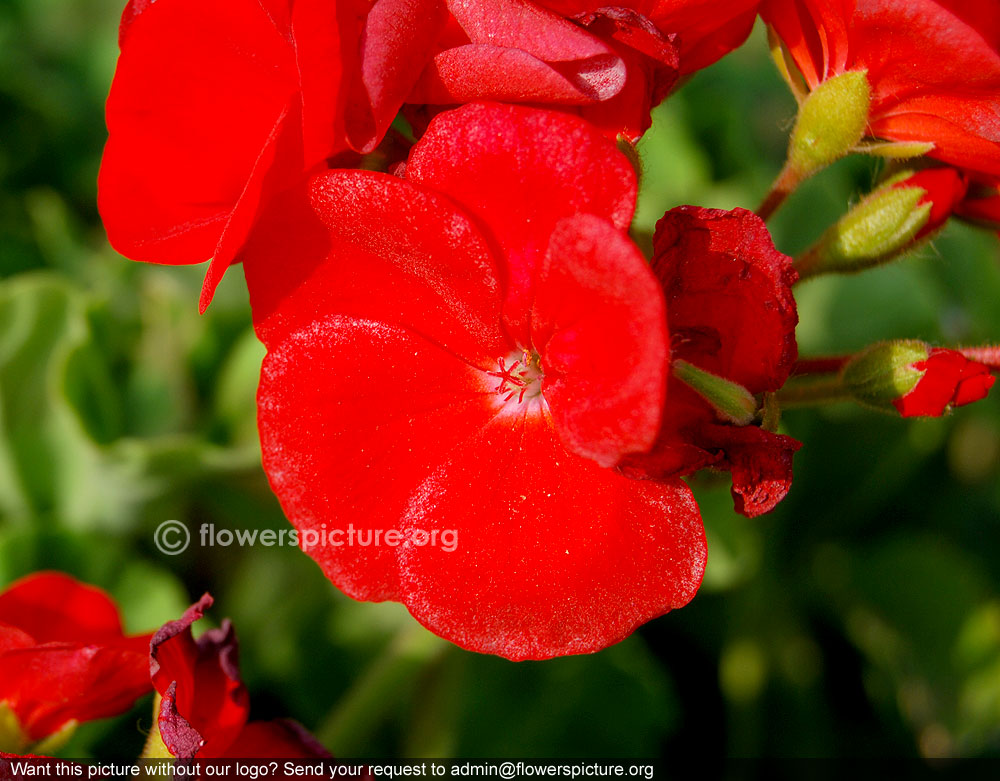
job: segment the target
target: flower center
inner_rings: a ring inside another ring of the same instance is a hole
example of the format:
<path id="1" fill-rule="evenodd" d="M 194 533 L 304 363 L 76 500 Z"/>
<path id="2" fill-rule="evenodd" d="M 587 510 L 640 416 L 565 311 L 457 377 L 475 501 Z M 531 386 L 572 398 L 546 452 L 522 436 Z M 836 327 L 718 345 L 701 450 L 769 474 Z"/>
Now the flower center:
<path id="1" fill-rule="evenodd" d="M 520 350 L 505 358 L 497 358 L 497 370 L 486 372 L 489 376 L 497 378 L 499 382 L 495 390 L 498 395 L 503 397 L 504 403 L 516 399 L 517 404 L 535 399 L 541 396 L 541 383 L 544 376 L 540 364 L 540 355 L 532 350 Z"/>

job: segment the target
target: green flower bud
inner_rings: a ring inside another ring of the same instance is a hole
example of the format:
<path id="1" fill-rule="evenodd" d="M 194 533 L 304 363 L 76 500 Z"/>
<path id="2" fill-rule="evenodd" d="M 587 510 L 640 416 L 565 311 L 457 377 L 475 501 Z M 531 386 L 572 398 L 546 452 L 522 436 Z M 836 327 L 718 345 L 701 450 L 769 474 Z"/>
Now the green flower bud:
<path id="1" fill-rule="evenodd" d="M 925 200 L 926 190 L 918 186 L 896 187 L 897 179 L 892 179 L 870 194 L 853 208 L 824 234 L 819 241 L 796 262 L 796 269 L 802 278 L 823 273 L 847 273 L 859 271 L 881 264 L 912 248 L 918 235 L 928 223 L 933 205 Z"/>
<path id="2" fill-rule="evenodd" d="M 892 412 L 897 411 L 893 403 L 911 392 L 924 375 L 925 371 L 914 368 L 914 364 L 927 360 L 931 350 L 926 343 L 915 340 L 900 340 L 874 344 L 852 357 L 842 370 L 841 377 L 842 387 L 858 402 L 883 410 Z"/>
<path id="3" fill-rule="evenodd" d="M 788 167 L 800 181 L 808 177 L 849 153 L 864 136 L 868 121 L 870 104 L 870 89 L 866 70 L 847 72 L 833 77 L 818 85 L 802 102 L 789 145 Z"/>

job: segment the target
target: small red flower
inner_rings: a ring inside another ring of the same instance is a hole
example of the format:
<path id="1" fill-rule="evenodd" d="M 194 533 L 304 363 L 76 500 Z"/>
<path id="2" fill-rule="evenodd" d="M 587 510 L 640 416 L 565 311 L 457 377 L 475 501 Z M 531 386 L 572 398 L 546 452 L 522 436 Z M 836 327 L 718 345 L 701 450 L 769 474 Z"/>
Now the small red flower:
<path id="1" fill-rule="evenodd" d="M 653 268 L 665 292 L 672 345 L 672 360 L 682 359 L 705 371 L 742 386 L 755 395 L 778 390 L 787 379 L 798 355 L 794 332 L 798 318 L 791 287 L 797 277 L 789 258 L 776 250 L 763 220 L 747 210 L 725 211 L 687 206 L 668 211 L 656 226 Z M 670 386 L 657 443 L 649 453 L 629 457 L 627 467 L 629 474 L 659 478 L 690 473 L 706 466 L 732 471 L 735 508 L 752 517 L 769 511 L 788 493 L 792 477 L 792 455 L 801 445 L 792 438 L 752 426 L 724 424 L 706 400 L 677 381 Z"/>
<path id="2" fill-rule="evenodd" d="M 955 349 L 933 348 L 925 360 L 912 363 L 911 368 L 924 373 L 912 390 L 892 402 L 903 417 L 927 416 L 939 417 L 952 407 L 959 407 L 982 399 L 986 397 L 995 380 L 987 366 L 968 359 Z"/>
<path id="3" fill-rule="evenodd" d="M 286 200 L 255 233 L 245 261 L 257 331 L 268 348 L 258 398 L 265 467 L 287 515 L 303 536 L 303 546 L 336 585 L 356 599 L 402 601 L 423 625 L 464 647 L 520 660 L 594 651 L 628 636 L 639 624 L 690 601 L 701 580 L 705 558 L 704 530 L 689 490 L 680 480 L 632 481 L 611 468 L 627 454 L 648 449 L 657 435 L 666 384 L 667 335 L 662 293 L 644 258 L 626 236 L 636 196 L 635 174 L 623 154 L 586 122 L 570 115 L 521 107 L 476 104 L 439 116 L 410 154 L 405 180 L 367 172 L 333 171 L 314 180 L 307 194 Z M 306 535 L 335 530 L 337 537 L 308 542 Z"/>
<path id="4" fill-rule="evenodd" d="M 949 0 L 765 0 L 761 15 L 777 32 L 810 90 L 832 77 L 850 71 L 866 71 L 871 93 L 871 105 L 867 132 L 870 137 L 898 142 L 934 144 L 930 156 L 958 167 L 995 175 L 1000 174 L 1000 39 L 997 33 L 997 9 L 993 3 L 966 3 Z"/>
<path id="5" fill-rule="evenodd" d="M 59 573 L 41 572 L 22 578 L 0 594 L 0 705 L 10 709 L 16 717 L 25 747 L 37 742 L 72 724 L 117 715 L 129 709 L 137 699 L 150 690 L 147 666 L 150 635 L 124 636 L 116 605 L 104 592 Z"/>
<path id="6" fill-rule="evenodd" d="M 220 628 L 206 631 L 196 641 L 191 632 L 191 626 L 214 601 L 206 594 L 186 611 L 181 619 L 166 624 L 153 636 L 149 661 L 152 682 L 161 697 L 158 721 L 159 736 L 168 751 L 177 758 L 317 758 L 330 756 L 325 749 L 297 723 L 287 720 L 249 722 L 249 696 L 240 678 L 238 663 L 238 647 L 234 630 L 227 619 Z"/>

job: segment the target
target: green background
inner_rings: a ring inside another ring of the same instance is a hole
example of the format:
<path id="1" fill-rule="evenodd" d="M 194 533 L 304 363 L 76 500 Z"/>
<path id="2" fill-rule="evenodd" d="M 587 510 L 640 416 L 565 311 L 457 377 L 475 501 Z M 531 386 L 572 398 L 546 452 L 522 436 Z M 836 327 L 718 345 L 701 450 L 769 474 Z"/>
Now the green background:
<path id="1" fill-rule="evenodd" d="M 102 107 L 114 68 L 119 0 L 6 0 L 0 6 L 0 586 L 39 568 L 59 568 L 113 592 L 134 631 L 155 629 L 207 589 L 218 599 L 211 618 L 232 617 L 241 639 L 242 667 L 257 719 L 291 715 L 316 732 L 338 756 L 1000 756 L 1000 400 L 992 398 L 941 420 L 905 422 L 849 406 L 787 412 L 782 428 L 802 441 L 792 493 L 774 514 L 751 521 L 733 514 L 726 480 L 694 480 L 709 536 L 709 569 L 692 605 L 648 624 L 627 641 L 592 656 L 519 664 L 462 651 L 427 634 L 396 604 L 356 604 L 331 587 L 309 559 L 293 548 L 199 548 L 171 558 L 155 550 L 152 531 L 166 518 L 226 528 L 288 528 L 259 466 L 253 397 L 262 350 L 251 333 L 245 287 L 238 268 L 228 275 L 207 315 L 196 313 L 203 267 L 154 267 L 125 261 L 108 247 L 95 209 L 95 184 L 104 135 Z M 655 124 L 640 146 L 646 168 L 636 234 L 648 233 L 663 210 L 682 203 L 754 208 L 780 166 L 795 104 L 768 60 L 761 29 L 745 48 L 695 77 L 655 113 Z M 853 351 L 879 338 L 916 337 L 940 344 L 1000 342 L 1000 269 L 996 237 L 954 223 L 914 258 L 854 278 L 814 280 L 798 289 L 801 354 Z M 845 159 L 803 187 L 772 224 L 778 247 L 794 255 L 818 236 L 877 176 L 873 161 Z M 151 721 L 148 698 L 126 716 L 81 727 L 64 756 L 136 757 Z"/>

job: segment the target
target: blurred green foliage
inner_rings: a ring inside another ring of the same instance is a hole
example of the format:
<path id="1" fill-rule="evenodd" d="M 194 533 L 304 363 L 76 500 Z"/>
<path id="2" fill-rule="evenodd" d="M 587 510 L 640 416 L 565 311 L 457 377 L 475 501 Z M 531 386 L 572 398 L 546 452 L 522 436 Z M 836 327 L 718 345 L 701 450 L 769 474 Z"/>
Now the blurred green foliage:
<path id="1" fill-rule="evenodd" d="M 228 276 L 207 316 L 196 314 L 202 268 L 165 268 L 129 263 L 108 248 L 96 213 L 94 185 L 104 134 L 101 109 L 114 66 L 118 0 L 9 0 L 0 6 L 0 586 L 38 568 L 57 568 L 107 588 L 121 602 L 131 630 L 149 630 L 172 618 L 205 589 L 218 599 L 212 617 L 232 616 L 242 641 L 242 665 L 257 717 L 293 716 L 315 731 L 341 756 L 885 756 L 1000 755 L 1000 404 L 995 397 L 942 420 L 906 423 L 848 406 L 787 413 L 784 429 L 804 442 L 791 495 L 773 515 L 751 521 L 734 515 L 726 485 L 710 478 L 694 480 L 710 539 L 709 569 L 701 593 L 689 607 L 651 623 L 624 643 L 593 656 L 519 664 L 463 652 L 428 635 L 397 605 L 357 604 L 338 593 L 307 557 L 290 548 L 201 548 L 171 558 L 155 550 L 152 531 L 165 519 L 230 528 L 285 528 L 260 466 L 254 422 L 255 377 L 263 353 L 250 331 L 246 294 L 238 270 Z M 754 208 L 780 166 L 795 105 L 770 65 L 759 29 L 746 48 L 694 78 L 661 108 L 640 147 L 645 171 L 636 235 L 647 242 L 659 214 L 678 203 Z M 996 237 L 953 224 L 917 257 L 857 277 L 820 279 L 799 288 L 802 354 L 852 351 L 880 338 L 913 337 L 949 344 L 1000 340 L 1000 270 Z M 792 255 L 807 246 L 873 182 L 877 166 L 865 159 L 846 159 L 806 184 L 774 221 L 775 243 Z M 80 728 L 67 756 L 136 756 L 152 718 L 146 701 L 126 716 Z"/>

